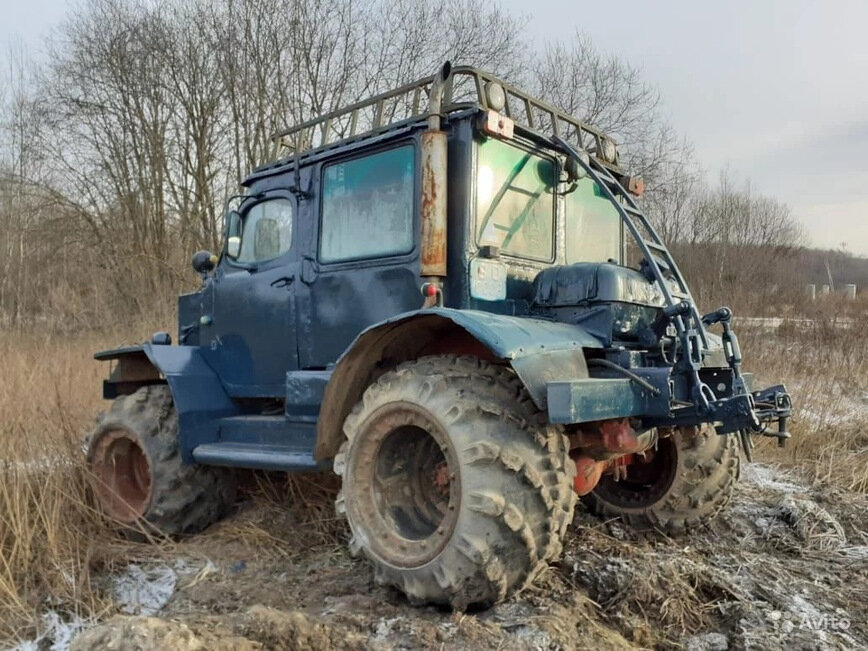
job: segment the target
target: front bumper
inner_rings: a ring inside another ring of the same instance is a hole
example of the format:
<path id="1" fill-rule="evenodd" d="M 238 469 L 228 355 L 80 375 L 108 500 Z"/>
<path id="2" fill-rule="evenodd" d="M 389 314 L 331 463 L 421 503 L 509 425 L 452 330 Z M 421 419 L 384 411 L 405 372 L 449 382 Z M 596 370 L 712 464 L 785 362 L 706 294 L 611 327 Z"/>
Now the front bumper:
<path id="1" fill-rule="evenodd" d="M 551 382 L 547 384 L 547 406 L 549 422 L 556 424 L 571 424 L 628 417 L 640 419 L 645 427 L 689 426 L 712 422 L 719 434 L 747 431 L 766 433 L 782 440 L 790 438 L 785 426 L 792 411 L 792 402 L 784 384 L 753 392 L 726 396 L 710 400 L 707 408 L 677 398 L 679 384 L 661 369 L 634 369 L 643 382 L 623 378 L 588 378 L 570 381 Z M 777 422 L 777 431 L 768 431 L 769 426 Z"/>
<path id="2" fill-rule="evenodd" d="M 659 395 L 628 379 L 616 378 L 588 378 L 578 380 L 553 382 L 547 383 L 547 406 L 549 422 L 556 424 L 567 424 L 596 421 L 628 417 L 646 418 L 650 417 L 667 418 L 671 412 L 669 389 L 667 383 L 658 384 Z"/>

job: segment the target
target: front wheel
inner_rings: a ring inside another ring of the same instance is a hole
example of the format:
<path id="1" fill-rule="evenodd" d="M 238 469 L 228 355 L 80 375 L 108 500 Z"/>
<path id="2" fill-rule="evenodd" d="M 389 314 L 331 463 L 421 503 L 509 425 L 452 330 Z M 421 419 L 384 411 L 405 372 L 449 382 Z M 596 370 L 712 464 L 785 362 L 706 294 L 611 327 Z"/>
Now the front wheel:
<path id="1" fill-rule="evenodd" d="M 637 460 L 627 466 L 627 476 L 616 481 L 612 475 L 604 475 L 594 490 L 581 498 L 591 512 L 599 515 L 619 517 L 638 530 L 657 530 L 676 535 L 708 523 L 722 511 L 731 499 L 739 473 L 738 443 L 734 435 L 717 435 L 711 427 L 685 427 L 673 429 L 668 436 L 660 438 L 655 448 L 649 451 L 644 460 Z"/>
<path id="2" fill-rule="evenodd" d="M 88 446 L 87 461 L 92 477 L 94 494 L 99 505 L 106 514 L 120 525 L 124 533 L 137 537 L 144 533 L 173 535 L 197 532 L 219 519 L 234 501 L 235 485 L 231 472 L 226 469 L 182 463 L 178 440 L 178 418 L 169 387 L 164 385 L 144 386 L 133 393 L 116 398 L 108 412 L 101 414 Z"/>
<path id="3" fill-rule="evenodd" d="M 572 518 L 576 498 L 571 484 L 576 468 L 569 458 L 567 441 L 559 429 L 547 425 L 516 376 L 509 370 L 471 357 L 435 356 L 403 364 L 371 385 L 343 425 L 347 439 L 335 459 L 335 470 L 344 481 L 337 503 L 338 512 L 346 515 L 352 532 L 351 551 L 364 553 L 373 564 L 377 583 L 400 588 L 414 603 L 437 603 L 459 608 L 496 603 L 530 581 L 562 551 L 561 541 Z"/>

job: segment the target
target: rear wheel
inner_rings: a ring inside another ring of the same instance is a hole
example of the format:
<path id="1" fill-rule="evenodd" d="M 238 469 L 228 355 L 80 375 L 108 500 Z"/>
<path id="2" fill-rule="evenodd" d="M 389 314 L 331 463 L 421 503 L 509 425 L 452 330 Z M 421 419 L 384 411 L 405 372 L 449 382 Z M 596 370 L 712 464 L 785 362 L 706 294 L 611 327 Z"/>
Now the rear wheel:
<path id="1" fill-rule="evenodd" d="M 672 429 L 672 434 L 659 439 L 656 447 L 649 452 L 647 462 L 638 460 L 626 466 L 627 476 L 616 481 L 612 475 L 604 475 L 594 490 L 581 498 L 589 509 L 599 515 L 620 517 L 635 528 L 642 530 L 655 529 L 670 534 L 680 534 L 691 528 L 705 524 L 715 518 L 730 501 L 739 473 L 739 460 L 737 442 L 734 436 L 717 434 L 710 428 L 685 428 Z"/>
<path id="2" fill-rule="evenodd" d="M 569 457 L 567 440 L 559 430 L 547 424 L 512 371 L 470 357 L 436 356 L 403 364 L 371 385 L 343 425 L 347 438 L 335 460 L 335 472 L 342 476 L 343 486 L 337 502 L 338 512 L 345 513 L 352 531 L 351 551 L 364 553 L 373 563 L 377 583 L 399 587 L 413 602 L 446 604 L 458 608 L 495 603 L 532 580 L 541 569 L 561 554 L 561 541 L 572 518 L 576 498 L 571 486 L 575 468 Z"/>
<path id="3" fill-rule="evenodd" d="M 99 505 L 108 516 L 119 523 L 127 533 L 137 534 L 146 533 L 173 535 L 191 533 L 201 530 L 221 517 L 234 500 L 235 486 L 232 474 L 227 469 L 184 464 L 181 459 L 178 443 L 178 419 L 169 388 L 164 385 L 142 387 L 132 394 L 119 397 L 113 402 L 110 410 L 100 416 L 88 446 L 87 461 L 92 474 L 94 494 Z"/>

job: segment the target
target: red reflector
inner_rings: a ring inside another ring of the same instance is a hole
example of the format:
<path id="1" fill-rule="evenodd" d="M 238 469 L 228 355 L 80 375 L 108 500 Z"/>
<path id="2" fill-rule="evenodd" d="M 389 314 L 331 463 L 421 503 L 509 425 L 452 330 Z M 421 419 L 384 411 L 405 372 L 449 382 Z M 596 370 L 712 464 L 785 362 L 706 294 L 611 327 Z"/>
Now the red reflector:
<path id="1" fill-rule="evenodd" d="M 422 285 L 421 290 L 422 294 L 427 297 L 434 297 L 438 295 L 439 290 L 438 286 L 434 283 L 426 283 Z"/>

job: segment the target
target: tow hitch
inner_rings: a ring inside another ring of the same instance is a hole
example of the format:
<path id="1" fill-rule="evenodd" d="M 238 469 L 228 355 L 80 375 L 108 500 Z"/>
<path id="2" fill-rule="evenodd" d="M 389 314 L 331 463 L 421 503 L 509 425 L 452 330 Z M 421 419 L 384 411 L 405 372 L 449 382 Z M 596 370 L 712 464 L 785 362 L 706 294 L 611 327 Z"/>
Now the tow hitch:
<path id="1" fill-rule="evenodd" d="M 752 393 L 755 405 L 755 413 L 760 423 L 766 423 L 759 432 L 764 435 L 777 438 L 779 447 L 784 447 L 791 434 L 786 430 L 787 421 L 792 411 L 792 401 L 784 385 L 778 385 Z M 767 431 L 768 423 L 777 420 L 777 431 Z"/>
<path id="2" fill-rule="evenodd" d="M 727 307 L 722 307 L 717 310 L 702 317 L 702 324 L 707 327 L 720 322 L 723 329 L 722 341 L 727 361 L 733 372 L 733 389 L 734 395 L 727 399 L 712 402 L 710 406 L 720 423 L 716 428 L 719 435 L 737 432 L 747 460 L 752 461 L 751 450 L 753 446 L 750 433 L 777 438 L 779 447 L 784 447 L 791 435 L 787 430 L 787 421 L 792 411 L 792 401 L 784 385 L 777 385 L 752 393 L 748 392 L 740 368 L 742 357 L 737 337 L 731 327 L 732 311 Z M 769 431 L 768 426 L 777 420 L 777 431 Z"/>

